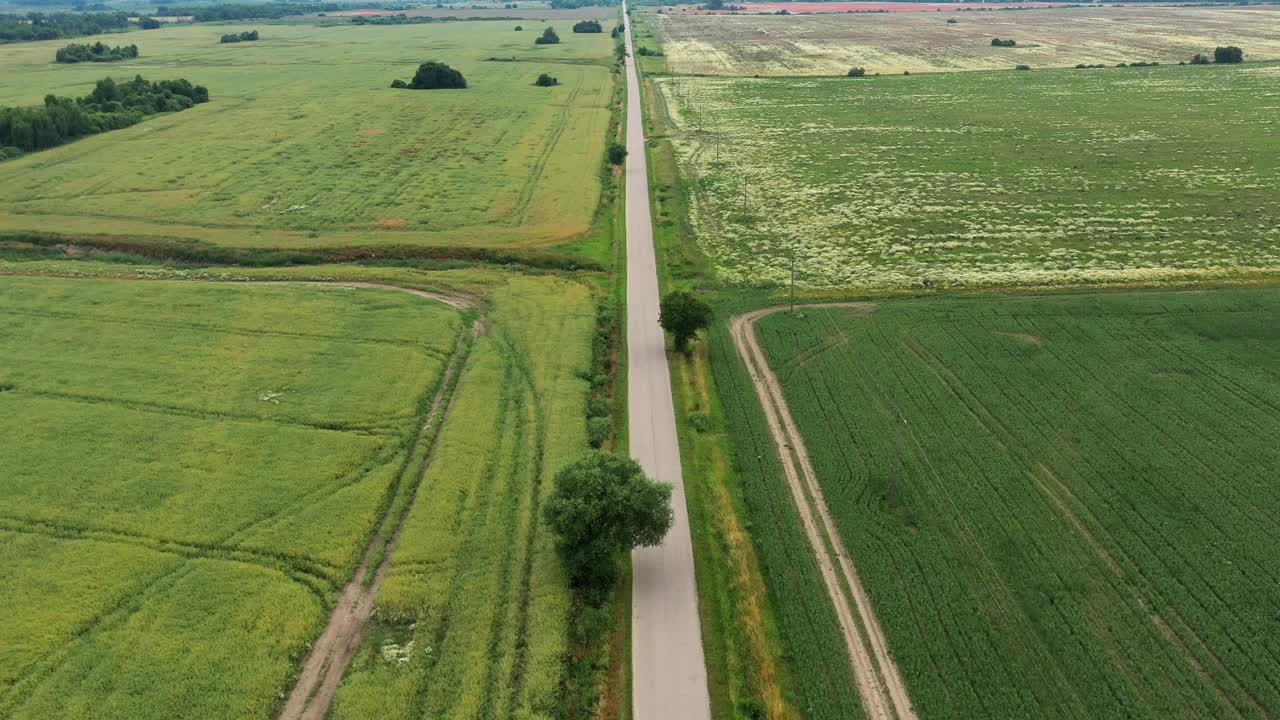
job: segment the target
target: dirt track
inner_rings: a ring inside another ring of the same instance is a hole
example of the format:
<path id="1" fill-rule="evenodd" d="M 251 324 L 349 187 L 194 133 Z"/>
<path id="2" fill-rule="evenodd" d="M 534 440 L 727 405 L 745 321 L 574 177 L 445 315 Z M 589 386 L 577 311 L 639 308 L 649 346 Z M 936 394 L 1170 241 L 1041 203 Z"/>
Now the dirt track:
<path id="1" fill-rule="evenodd" d="M 831 517 L 802 437 L 792 419 L 779 383 L 758 343 L 754 325 L 760 318 L 785 309 L 777 306 L 731 318 L 731 333 L 737 350 L 753 381 L 779 454 L 787 482 L 835 609 L 848 650 L 866 715 L 874 719 L 917 720 L 904 683 L 893 659 L 873 608 Z M 874 303 L 835 303 L 807 307 L 847 307 L 874 312 Z"/>
<path id="2" fill-rule="evenodd" d="M 415 484 L 400 515 L 384 518 L 382 526 L 366 547 L 355 575 L 343 591 L 326 627 L 309 652 L 298 678 L 279 716 L 280 720 L 322 720 L 326 715 L 335 693 L 364 636 L 364 629 L 374 609 L 376 597 L 390 565 L 392 555 L 418 490 Z M 416 442 L 430 441 L 423 467 L 418 475 L 419 483 L 430 463 L 434 442 L 439 433 L 428 436 L 429 431 L 444 421 L 456 392 L 449 391 L 465 357 L 464 343 L 460 343 L 450 359 Z M 438 300 L 456 307 L 469 307 L 468 300 L 400 287 L 365 283 L 349 283 L 353 286 L 397 290 Z M 371 564 L 378 555 L 378 550 L 383 550 L 380 563 L 369 580 Z M 469 331 L 475 334 L 481 331 L 482 325 L 478 320 Z M 389 528 L 391 533 L 384 546 L 380 540 Z"/>

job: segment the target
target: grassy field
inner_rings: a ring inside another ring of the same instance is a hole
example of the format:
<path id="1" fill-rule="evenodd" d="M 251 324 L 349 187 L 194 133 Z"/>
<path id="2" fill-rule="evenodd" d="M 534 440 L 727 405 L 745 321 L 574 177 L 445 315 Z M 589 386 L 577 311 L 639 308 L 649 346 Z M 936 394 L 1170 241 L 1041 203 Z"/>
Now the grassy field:
<path id="1" fill-rule="evenodd" d="M 430 468 L 425 475 L 378 600 L 378 623 L 335 699 L 334 718 L 489 717 L 561 717 L 557 700 L 562 681 L 570 597 L 538 509 L 553 475 L 586 446 L 584 410 L 589 384 L 579 374 L 590 366 L 589 351 L 595 316 L 589 291 L 577 282 L 520 279 L 493 293 L 492 325 L 475 342 Z"/>
<path id="2" fill-rule="evenodd" d="M 0 569 L 6 579 L 0 590 L 6 621 L 0 628 L 0 717 L 19 718 L 265 717 L 271 713 L 301 654 L 325 620 L 334 591 L 349 574 L 391 491 L 424 409 L 461 327 L 460 313 L 437 302 L 383 289 L 3 277 L 0 292 L 6 311 L 0 325 L 0 465 Z"/>
<path id="3" fill-rule="evenodd" d="M 1229 67 L 1174 67 L 942 74 L 854 79 L 751 79 L 659 78 L 691 205 L 689 216 L 697 241 L 721 280 L 737 285 L 786 284 L 793 257 L 798 286 L 855 288 L 926 287 L 1127 281 L 1142 282 L 1277 270 L 1280 265 L 1280 173 L 1276 105 L 1280 66 L 1248 65 Z"/>
<path id="4" fill-rule="evenodd" d="M 141 57 L 129 63 L 65 65 L 53 63 L 53 53 L 65 40 L 0 46 L 0 105 L 39 104 L 46 94 L 81 96 L 101 77 L 187 78 L 210 89 L 209 104 L 5 163 L 0 178 L 0 229 L 192 239 L 232 246 L 280 247 L 415 244 L 526 247 L 568 242 L 587 233 L 602 193 L 600 170 L 614 76 L 611 70 L 613 44 L 607 34 L 573 34 L 568 20 L 558 24 L 562 44 L 536 47 L 532 40 L 548 22 L 530 20 L 522 33 L 509 21 L 440 23 L 389 27 L 291 24 L 188 25 L 111 36 L 112 43 L 137 43 Z M 409 78 L 425 60 L 443 60 L 463 72 L 470 86 L 466 91 L 392 91 L 390 81 Z M 220 34 L 253 26 L 262 36 L 254 43 L 219 44 Z M 531 83 L 543 71 L 558 77 L 561 86 L 540 89 Z M 494 56 L 518 62 L 489 62 Z"/>
<path id="5" fill-rule="evenodd" d="M 870 594 L 920 717 L 1268 717 L 1280 710 L 1280 630 L 1274 524 L 1280 498 L 1270 477 L 1280 458 L 1274 438 L 1280 427 L 1280 290 L 1240 289 L 1205 292 L 1145 292 L 897 301 L 866 310 L 807 308 L 797 315 L 778 313 L 758 322 L 760 337 L 806 443 L 831 511 Z M 762 420 L 746 411 L 755 401 L 740 368 L 718 366 L 753 523 L 767 518 L 780 482 Z M 823 642 L 832 632 L 820 623 L 792 623 L 782 637 L 794 658 L 821 667 L 844 667 L 843 650 Z M 762 552 L 767 567 L 790 538 L 781 533 Z M 715 343 L 722 358 L 731 352 L 724 332 Z M 816 584 L 788 599 L 822 595 Z M 769 575 L 776 591 L 787 573 Z"/>
<path id="6" fill-rule="evenodd" d="M 704 15 L 682 14 L 643 15 L 647 24 L 656 30 L 672 70 L 677 73 L 743 76 L 844 75 L 852 66 L 887 74 L 1014 68 L 1017 64 L 1046 67 L 1143 62 L 1178 63 L 1222 45 L 1242 46 L 1250 60 L 1280 60 L 1280 8 L 1269 6 L 1252 8 L 1088 7 L 1023 11 L 993 11 L 895 12 L 878 14 L 768 15 Z M 1013 39 L 1019 44 L 1014 48 L 991 47 L 992 38 Z"/>

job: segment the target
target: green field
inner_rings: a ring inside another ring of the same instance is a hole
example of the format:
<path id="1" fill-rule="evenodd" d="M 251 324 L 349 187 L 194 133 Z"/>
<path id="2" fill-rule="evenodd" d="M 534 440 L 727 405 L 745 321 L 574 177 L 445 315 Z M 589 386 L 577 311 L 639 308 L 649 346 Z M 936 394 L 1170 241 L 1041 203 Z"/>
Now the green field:
<path id="1" fill-rule="evenodd" d="M 892 301 L 867 310 L 816 307 L 764 317 L 757 325 L 761 341 L 806 443 L 830 509 L 873 602 L 920 718 L 1269 717 L 1280 711 L 1280 627 L 1274 521 L 1280 502 L 1273 475 L 1280 462 L 1280 290 L 1226 289 L 1195 292 L 1158 291 Z M 777 457 L 746 375 L 735 365 L 726 331 L 713 337 L 719 384 L 736 441 L 749 522 L 772 538 L 757 542 L 779 609 L 788 655 L 799 667 L 849 668 L 827 619 L 789 608 L 824 603 L 820 583 L 801 581 L 806 562 L 785 569 L 780 559 L 808 550 L 780 509 Z M 817 718 L 857 701 L 836 683 L 801 676 L 799 701 Z"/>
<path id="2" fill-rule="evenodd" d="M 450 22 L 400 26 L 278 24 L 186 25 L 110 36 L 112 44 L 138 44 L 141 57 L 126 63 L 63 65 L 52 62 L 61 40 L 0 46 L 0 105 L 39 105 L 46 94 L 81 96 L 101 77 L 185 78 L 209 88 L 211 103 L 4 163 L 0 176 L 0 229 L 196 240 L 240 247 L 345 246 L 411 244 L 529 247 L 568 242 L 588 232 L 601 195 L 601 164 L 613 90 L 613 43 L 607 34 L 573 34 L 568 21 L 522 20 L 528 29 L 516 33 L 514 21 Z M 470 86 L 464 91 L 394 91 L 388 87 L 392 79 L 410 79 L 419 62 L 444 60 L 464 73 Z M 262 33 L 257 43 L 219 44 L 220 34 L 252 28 Z M 547 23 L 558 28 L 563 43 L 536 47 L 532 41 Z M 542 71 L 558 77 L 561 86 L 540 89 L 532 83 Z M 518 62 L 489 62 L 493 56 Z"/>
<path id="3" fill-rule="evenodd" d="M 21 718 L 263 717 L 270 714 L 308 642 L 324 623 L 333 594 L 350 573 L 390 494 L 432 392 L 462 326 L 460 313 L 442 304 L 387 289 L 6 277 L 0 279 L 4 317 L 0 324 L 0 467 L 0 567 L 0 602 L 7 619 L 0 631 L 0 717 Z"/>
<path id="4" fill-rule="evenodd" d="M 1276 111 L 1278 66 L 1247 63 L 1243 66 L 1074 69 L 847 78 L 765 79 L 658 78 L 691 206 L 692 235 L 721 280 L 731 285 L 774 285 L 788 282 L 793 257 L 797 284 L 813 288 L 888 288 L 1160 281 L 1275 272 L 1280 266 L 1280 137 Z"/>

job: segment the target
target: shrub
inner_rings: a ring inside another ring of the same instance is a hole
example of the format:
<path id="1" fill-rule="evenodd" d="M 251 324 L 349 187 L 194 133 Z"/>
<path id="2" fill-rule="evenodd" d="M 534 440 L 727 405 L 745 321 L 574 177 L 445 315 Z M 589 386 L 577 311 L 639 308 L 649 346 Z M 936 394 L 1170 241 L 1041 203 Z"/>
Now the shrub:
<path id="1" fill-rule="evenodd" d="M 523 26 L 519 25 L 518 25 L 513 29 L 516 31 L 523 31 Z"/>
<path id="2" fill-rule="evenodd" d="M 544 30 L 542 35 L 535 39 L 535 44 L 543 45 L 560 43 L 560 39 L 554 29 L 549 27 Z"/>
<path id="3" fill-rule="evenodd" d="M 1214 62 L 1220 64 L 1237 64 L 1243 62 L 1243 52 L 1241 48 L 1233 46 L 1217 47 L 1214 52 Z"/>
<path id="4" fill-rule="evenodd" d="M 534 85 L 541 87 L 551 87 L 559 84 L 558 79 L 546 73 L 541 73 L 535 81 Z"/>
<path id="5" fill-rule="evenodd" d="M 1032 69 L 1029 65 L 1020 64 L 1015 67 L 1015 70 L 1024 71 L 1028 71 Z"/>
<path id="6" fill-rule="evenodd" d="M 689 414 L 689 422 L 696 432 L 701 433 L 705 433 L 711 428 L 711 420 L 709 414 L 704 411 L 695 411 Z"/>
<path id="7" fill-rule="evenodd" d="M 240 34 L 225 34 L 221 36 L 220 43 L 235 43 L 245 41 L 255 41 L 259 39 L 258 31 L 255 30 L 238 33 Z"/>
<path id="8" fill-rule="evenodd" d="M 149 16 L 147 17 L 140 17 L 139 24 L 140 28 L 144 30 L 149 30 L 161 28 L 161 22 Z"/>
<path id="9" fill-rule="evenodd" d="M 610 144 L 607 149 L 606 155 L 609 163 L 613 165 L 622 165 L 628 153 L 627 148 L 623 145 L 615 142 Z"/>
<path id="10" fill-rule="evenodd" d="M 1209 58 L 1202 54 L 1195 54 L 1192 59 L 1191 62 L 1192 65 L 1198 65 L 1209 64 L 1210 62 Z"/>
<path id="11" fill-rule="evenodd" d="M 588 441 L 592 448 L 599 449 L 607 439 L 611 428 L 611 424 L 608 417 L 592 417 L 587 420 L 587 429 Z"/>
<path id="12" fill-rule="evenodd" d="M 850 69 L 847 73 L 847 77 L 858 77 L 856 78 L 864 77 L 866 73 L 865 69 L 861 67 L 855 67 Z"/>
<path id="13" fill-rule="evenodd" d="M 413 78 L 407 86 L 410 89 L 464 89 L 468 86 L 461 73 L 446 64 L 434 61 L 428 61 L 420 65 Z"/>
<path id="14" fill-rule="evenodd" d="M 663 55 L 663 53 L 657 50 L 653 50 L 647 47 L 640 47 L 636 50 L 636 54 L 642 56 L 652 56 L 659 57 Z"/>
<path id="15" fill-rule="evenodd" d="M 957 24 L 958 21 L 954 18 L 950 18 L 945 22 L 948 24 Z"/>
<path id="16" fill-rule="evenodd" d="M 394 89 L 404 89 L 408 87 L 408 85 L 404 81 L 399 79 L 394 79 L 391 83 L 390 87 Z"/>
<path id="17" fill-rule="evenodd" d="M 577 33 L 603 33 L 603 26 L 597 21 L 593 20 L 585 20 L 574 24 L 572 28 L 572 32 Z"/>
<path id="18" fill-rule="evenodd" d="M 1003 40 L 995 37 L 991 42 L 991 46 L 996 47 L 1016 47 L 1017 44 L 1015 40 L 1007 39 Z"/>

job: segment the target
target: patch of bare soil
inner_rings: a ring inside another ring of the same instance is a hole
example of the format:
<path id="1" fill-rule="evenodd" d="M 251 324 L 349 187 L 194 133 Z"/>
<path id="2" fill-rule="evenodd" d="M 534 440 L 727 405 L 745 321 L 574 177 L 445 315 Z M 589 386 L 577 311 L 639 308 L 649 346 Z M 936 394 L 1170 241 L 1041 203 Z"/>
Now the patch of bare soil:
<path id="1" fill-rule="evenodd" d="M 361 136 L 376 136 L 385 134 L 385 129 L 379 128 L 366 128 L 356 132 Z"/>
<path id="2" fill-rule="evenodd" d="M 1000 335 L 1014 339 L 1029 345 L 1038 347 L 1043 345 L 1044 339 L 1037 336 L 1024 333 L 1010 332 L 999 332 Z"/>
<path id="3" fill-rule="evenodd" d="M 868 717 L 878 719 L 917 720 L 905 684 L 887 646 L 887 642 L 864 587 L 831 517 L 802 437 L 791 416 L 779 383 L 758 343 L 754 324 L 760 318 L 786 308 L 778 307 L 754 311 L 731 319 L 731 333 L 737 350 L 753 381 L 780 457 L 789 489 L 800 514 L 804 529 L 836 611 L 841 630 L 847 646 L 863 705 Z M 867 314 L 874 311 L 876 305 L 868 303 L 833 303 L 803 307 L 848 307 Z"/>
<path id="4" fill-rule="evenodd" d="M 385 217 L 374 221 L 373 225 L 380 228 L 391 229 L 401 228 L 407 226 L 408 222 L 406 219 L 398 217 Z"/>

